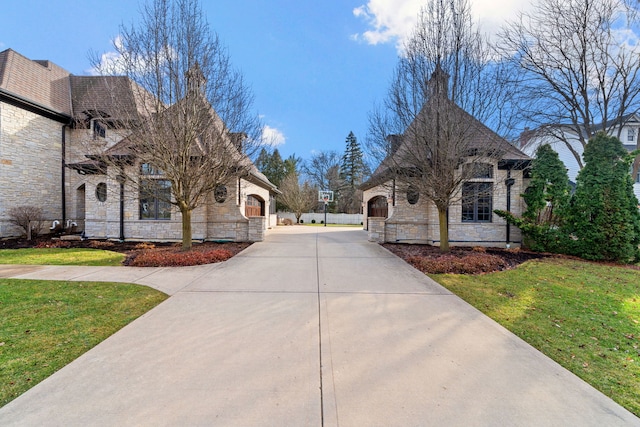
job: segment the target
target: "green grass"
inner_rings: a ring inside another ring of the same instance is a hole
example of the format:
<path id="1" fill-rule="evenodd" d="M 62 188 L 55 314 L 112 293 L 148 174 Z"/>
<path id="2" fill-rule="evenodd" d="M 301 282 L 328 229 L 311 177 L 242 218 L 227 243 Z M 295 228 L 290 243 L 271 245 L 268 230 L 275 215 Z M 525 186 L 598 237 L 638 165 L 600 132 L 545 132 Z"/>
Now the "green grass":
<path id="1" fill-rule="evenodd" d="M 557 362 L 635 414 L 640 417 L 640 305 L 640 271 L 573 260 L 547 258 L 542 260 L 530 261 L 513 270 L 476 276 L 453 275 L 430 275 L 437 281 Z"/>
<path id="2" fill-rule="evenodd" d="M 126 255 L 120 253 L 96 249 L 70 248 L 30 248 L 28 249 L 4 249 L 0 250 L 0 264 L 21 264 L 44 265 L 72 265 L 95 266 L 120 266 Z"/>
<path id="3" fill-rule="evenodd" d="M 67 364 L 167 298 L 165 294 L 144 286 L 116 283 L 97 283 L 50 281 L 37 281 L 13 279 L 0 279 L 0 406 L 4 405 Z"/>

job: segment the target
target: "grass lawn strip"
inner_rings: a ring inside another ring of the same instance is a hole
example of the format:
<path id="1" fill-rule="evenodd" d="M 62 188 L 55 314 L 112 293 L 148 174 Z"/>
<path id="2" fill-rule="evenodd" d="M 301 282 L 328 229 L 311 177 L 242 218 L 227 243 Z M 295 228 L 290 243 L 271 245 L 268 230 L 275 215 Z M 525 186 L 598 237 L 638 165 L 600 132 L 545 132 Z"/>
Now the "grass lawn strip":
<path id="1" fill-rule="evenodd" d="M 4 405 L 55 372 L 167 298 L 165 294 L 150 288 L 132 284 L 83 282 L 41 281 L 11 279 L 0 279 L 0 406 Z"/>
<path id="2" fill-rule="evenodd" d="M 573 260 L 548 258 L 526 262 L 516 269 L 483 275 L 431 275 L 432 278 L 565 367 L 636 415 L 640 416 L 640 300 L 640 271 Z"/>
<path id="3" fill-rule="evenodd" d="M 30 248 L 28 249 L 4 249 L 0 250 L 0 264 L 19 264 L 42 265 L 71 265 L 94 266 L 120 266 L 126 255 L 120 253 L 97 249 L 75 248 Z"/>

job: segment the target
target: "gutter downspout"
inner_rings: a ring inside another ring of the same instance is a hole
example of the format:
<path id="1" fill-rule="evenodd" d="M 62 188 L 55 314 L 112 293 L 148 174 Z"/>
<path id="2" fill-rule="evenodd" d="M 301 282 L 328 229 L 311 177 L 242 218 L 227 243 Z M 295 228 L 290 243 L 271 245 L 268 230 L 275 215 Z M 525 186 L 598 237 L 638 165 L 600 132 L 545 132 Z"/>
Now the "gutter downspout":
<path id="1" fill-rule="evenodd" d="M 125 242 L 124 227 L 124 187 L 126 178 L 123 171 L 116 177 L 120 187 L 119 208 L 119 242 Z"/>
<path id="2" fill-rule="evenodd" d="M 506 201 L 506 210 L 511 213 L 511 187 L 515 184 L 515 179 L 511 177 L 511 167 L 509 166 L 507 170 L 507 179 L 505 180 L 505 184 L 507 188 Z M 509 249 L 510 247 L 510 223 L 507 219 L 506 230 L 506 248 Z"/>
<path id="3" fill-rule="evenodd" d="M 61 214 L 62 218 L 61 223 L 63 225 L 63 229 L 66 222 L 66 158 L 66 130 L 67 124 L 63 124 L 61 130 L 61 209 Z"/>

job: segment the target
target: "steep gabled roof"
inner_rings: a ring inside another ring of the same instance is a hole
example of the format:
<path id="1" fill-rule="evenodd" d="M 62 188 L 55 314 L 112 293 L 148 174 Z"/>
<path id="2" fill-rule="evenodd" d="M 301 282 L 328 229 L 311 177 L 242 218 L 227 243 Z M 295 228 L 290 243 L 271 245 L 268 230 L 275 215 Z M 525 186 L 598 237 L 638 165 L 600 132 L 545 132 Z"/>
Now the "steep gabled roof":
<path id="1" fill-rule="evenodd" d="M 517 165 L 524 166 L 532 159 L 516 147 L 498 135 L 477 119 L 449 99 L 443 96 L 438 99 L 440 111 L 446 110 L 448 117 L 455 117 L 456 122 L 464 129 L 464 137 L 468 144 L 467 149 L 472 150 L 476 149 L 481 153 L 494 152 L 500 154 L 499 165 Z M 363 191 L 382 184 L 394 176 L 394 168 L 411 168 L 415 166 L 409 164 L 403 165 L 403 158 L 402 153 L 410 153 L 414 148 L 413 143 L 410 139 L 411 132 L 418 132 L 417 128 L 421 126 L 429 126 L 434 120 L 430 116 L 436 110 L 432 104 L 434 98 L 432 96 L 426 103 L 403 135 L 392 135 L 389 142 L 392 148 L 390 155 L 384 159 L 368 180 L 360 186 Z"/>
<path id="2" fill-rule="evenodd" d="M 149 116 L 155 107 L 153 97 L 149 93 L 127 77 L 123 76 L 77 76 L 71 75 L 70 80 L 74 119 L 81 120 L 92 118 L 112 118 L 122 120 L 131 120 L 135 118 Z"/>
<path id="3" fill-rule="evenodd" d="M 59 115 L 70 117 L 72 113 L 71 95 L 69 85 L 70 73 L 57 65 L 47 60 L 31 60 L 10 49 L 0 52 L 0 93 L 31 106 Z"/>

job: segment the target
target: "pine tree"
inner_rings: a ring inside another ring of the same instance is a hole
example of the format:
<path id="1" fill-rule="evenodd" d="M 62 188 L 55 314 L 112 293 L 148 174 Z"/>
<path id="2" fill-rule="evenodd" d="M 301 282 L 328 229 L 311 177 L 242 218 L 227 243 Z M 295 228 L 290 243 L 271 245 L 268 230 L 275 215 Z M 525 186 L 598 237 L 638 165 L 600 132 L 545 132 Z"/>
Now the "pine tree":
<path id="1" fill-rule="evenodd" d="M 287 173 L 287 169 L 278 149 L 274 149 L 272 153 L 267 152 L 263 147 L 255 163 L 257 168 L 276 186 L 280 186 Z"/>
<path id="2" fill-rule="evenodd" d="M 632 157 L 627 152 L 620 141 L 601 132 L 589 141 L 584 152 L 585 167 L 578 174 L 576 191 L 572 199 L 567 230 L 574 238 L 571 253 L 587 259 L 627 262 L 639 256 L 640 232 L 640 212 L 638 208 L 638 201 L 633 193 L 633 186 L 629 172 Z"/>
<path id="3" fill-rule="evenodd" d="M 354 188 L 362 182 L 365 169 L 365 164 L 363 158 L 363 153 L 355 135 L 351 131 L 346 139 L 346 148 L 342 158 L 340 169 L 340 176 L 349 187 Z"/>
<path id="4" fill-rule="evenodd" d="M 339 176 L 342 184 L 339 189 L 338 202 L 339 200 L 339 210 L 349 213 L 356 213 L 360 211 L 362 193 L 357 187 L 363 182 L 367 169 L 365 164 L 362 150 L 353 132 L 350 132 L 346 139 L 346 146 L 340 166 Z"/>

